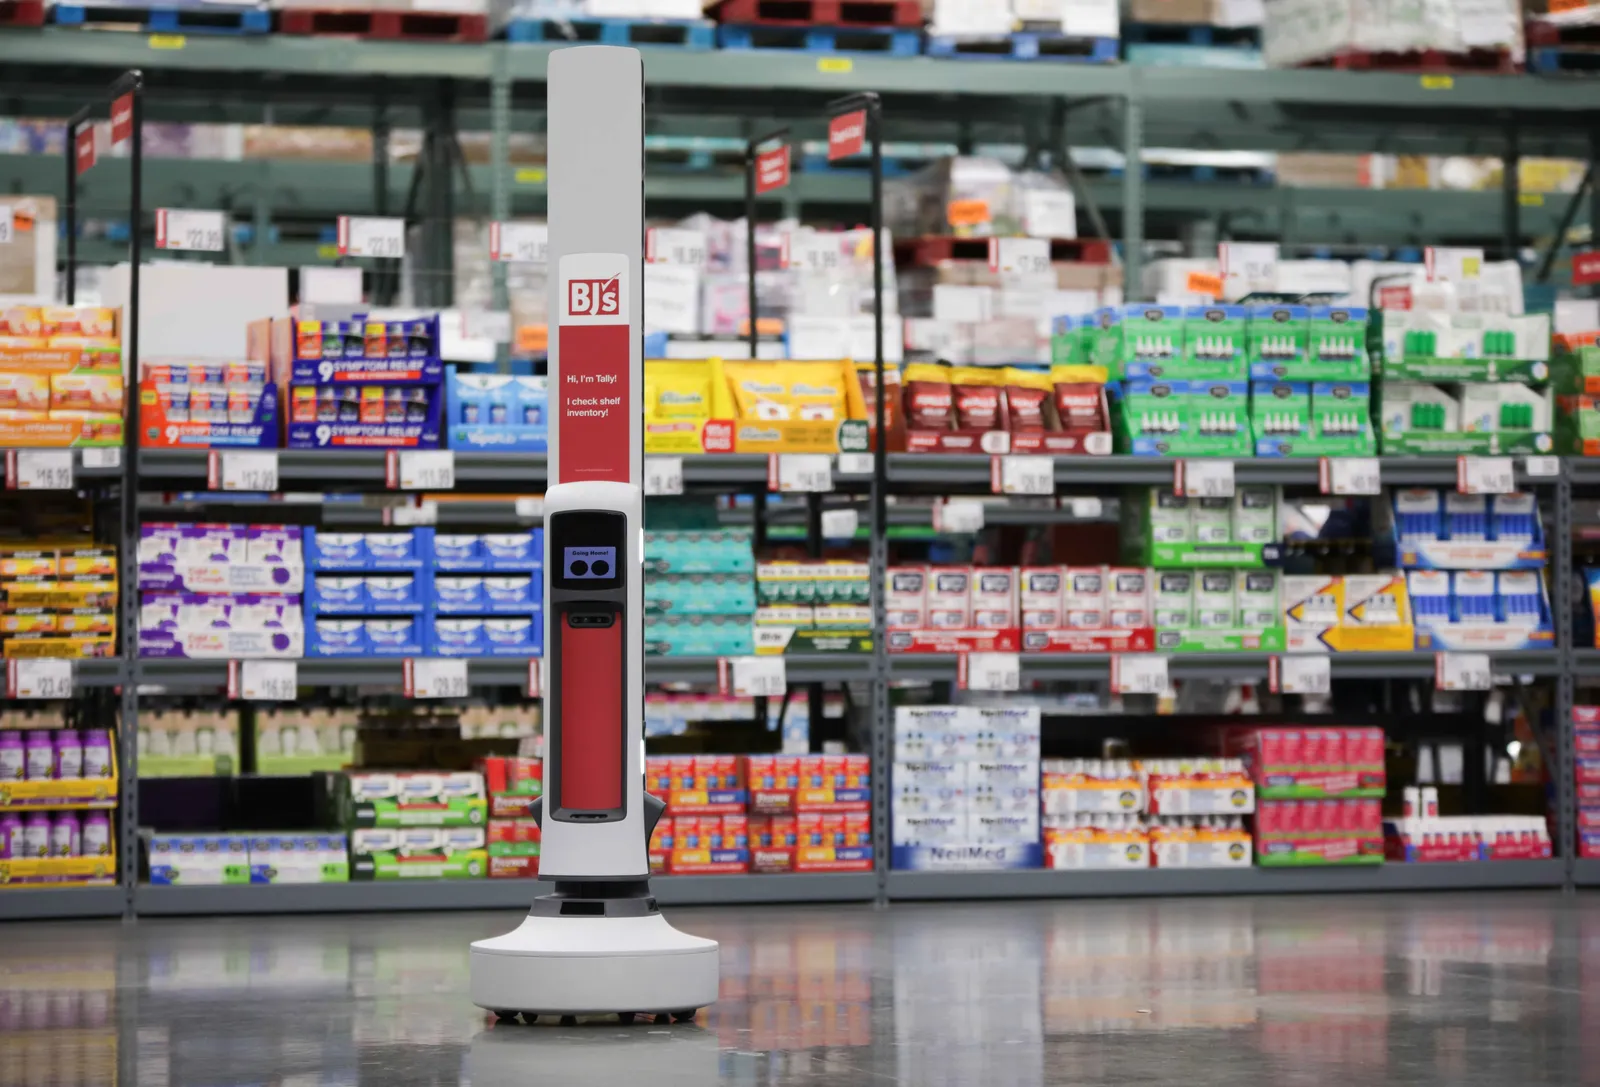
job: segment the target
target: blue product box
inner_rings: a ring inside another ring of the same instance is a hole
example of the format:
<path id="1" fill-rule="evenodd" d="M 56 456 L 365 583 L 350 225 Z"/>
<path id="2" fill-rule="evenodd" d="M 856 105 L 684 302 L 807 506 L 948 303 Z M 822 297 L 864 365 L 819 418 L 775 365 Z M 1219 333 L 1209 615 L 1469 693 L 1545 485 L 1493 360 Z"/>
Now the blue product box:
<path id="1" fill-rule="evenodd" d="M 350 382 L 374 382 L 439 385 L 443 377 L 438 316 L 432 316 L 402 321 L 368 320 L 361 316 L 349 321 L 300 320 L 294 323 L 292 358 L 289 378 L 290 384 L 323 385 Z"/>
<path id="2" fill-rule="evenodd" d="M 457 449 L 489 449 L 519 452 L 545 452 L 548 447 L 548 423 L 549 413 L 547 378 L 501 374 L 461 374 L 451 365 L 446 371 L 445 427 L 449 447 Z"/>
<path id="3" fill-rule="evenodd" d="M 307 623 L 307 656 L 338 657 L 399 657 L 424 655 L 424 619 L 420 616 L 397 616 L 378 618 L 318 618 Z"/>
<path id="4" fill-rule="evenodd" d="M 1037 842 L 1002 844 L 898 845 L 891 846 L 891 868 L 903 871 L 980 871 L 1042 868 L 1044 859 L 1043 845 Z"/>
<path id="5" fill-rule="evenodd" d="M 435 618 L 431 625 L 430 655 L 440 657 L 521 657 L 542 655 L 543 621 L 542 613 L 529 616 L 507 617 Z"/>
<path id="6" fill-rule="evenodd" d="M 469 615 L 526 614 L 538 610 L 542 601 L 542 578 L 532 572 L 477 575 L 448 576 L 435 579 L 435 612 L 439 614 Z"/>
<path id="7" fill-rule="evenodd" d="M 289 389 L 289 418 L 285 447 L 292 448 L 433 449 L 441 447 L 442 397 L 436 384 L 407 387 L 392 384 L 296 385 Z"/>
<path id="8" fill-rule="evenodd" d="M 362 533 L 341 533 L 305 528 L 303 537 L 306 569 L 316 572 L 339 571 L 419 571 L 431 567 L 435 530 L 429 526 L 405 530 Z"/>
<path id="9" fill-rule="evenodd" d="M 385 614 L 419 614 L 425 611 L 431 599 L 428 571 L 416 573 L 397 573 L 360 575 L 342 574 L 322 574 L 313 578 L 307 594 L 307 609 L 312 614 L 374 615 Z"/>
<path id="10" fill-rule="evenodd" d="M 434 539 L 434 560 L 437 570 L 459 572 L 528 571 L 543 570 L 543 529 L 533 529 L 525 532 L 498 534 L 437 534 Z"/>

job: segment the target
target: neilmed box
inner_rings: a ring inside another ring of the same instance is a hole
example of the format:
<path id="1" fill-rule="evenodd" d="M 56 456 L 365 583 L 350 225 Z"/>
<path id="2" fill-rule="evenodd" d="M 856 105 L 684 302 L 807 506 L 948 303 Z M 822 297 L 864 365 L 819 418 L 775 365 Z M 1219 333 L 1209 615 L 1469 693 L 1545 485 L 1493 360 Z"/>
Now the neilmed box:
<path id="1" fill-rule="evenodd" d="M 888 572 L 888 582 L 885 598 L 887 630 L 919 630 L 928 628 L 927 569 L 919 567 L 891 567 Z"/>
<path id="2" fill-rule="evenodd" d="M 1067 567 L 1064 573 L 1063 610 L 1066 628 L 1102 630 L 1108 625 L 1106 579 L 1105 570 L 1100 567 Z"/>
<path id="3" fill-rule="evenodd" d="M 973 569 L 970 580 L 971 626 L 981 629 L 1005 629 L 1018 627 L 1017 574 L 1013 567 L 981 567 Z"/>
<path id="4" fill-rule="evenodd" d="M 928 628 L 938 630 L 967 630 L 972 624 L 971 571 L 965 568 L 936 568 L 930 571 L 927 584 Z"/>
<path id="5" fill-rule="evenodd" d="M 1119 629 L 1133 629 L 1152 627 L 1150 583 L 1152 572 L 1140 567 L 1109 567 L 1105 572 L 1106 606 L 1109 627 Z"/>
<path id="6" fill-rule="evenodd" d="M 1194 607 L 1195 603 L 1194 574 L 1188 571 L 1153 571 L 1155 581 L 1152 605 L 1155 627 L 1169 629 L 1188 629 L 1194 627 Z"/>
<path id="7" fill-rule="evenodd" d="M 1058 566 L 1025 567 L 1020 570 L 1020 607 L 1022 626 L 1026 629 L 1057 629 L 1065 626 L 1063 603 L 1064 568 Z"/>

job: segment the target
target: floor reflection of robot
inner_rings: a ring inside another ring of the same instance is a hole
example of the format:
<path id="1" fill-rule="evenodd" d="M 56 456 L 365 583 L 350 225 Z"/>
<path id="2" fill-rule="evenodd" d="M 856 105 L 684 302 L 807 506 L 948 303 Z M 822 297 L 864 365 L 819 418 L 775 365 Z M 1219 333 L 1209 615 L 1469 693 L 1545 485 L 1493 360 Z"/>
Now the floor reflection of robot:
<path id="1" fill-rule="evenodd" d="M 550 301 L 549 369 L 552 406 L 545 505 L 546 787 L 541 809 L 541 879 L 555 883 L 514 932 L 471 945 L 471 1000 L 501 1016 L 619 1014 L 629 1022 L 640 1012 L 684 1020 L 717 998 L 719 962 L 717 942 L 679 932 L 661 916 L 649 887 L 648 838 L 663 806 L 643 788 L 642 421 L 642 60 L 637 50 L 582 46 L 549 53 L 547 122 Z M 548 1073 L 543 1049 L 537 1067 Z"/>
<path id="2" fill-rule="evenodd" d="M 600 1083 L 622 1085 L 647 1082 L 653 1087 L 704 1087 L 719 1081 L 719 1049 L 717 1035 L 701 1028 L 685 1026 L 669 1031 L 626 1029 L 596 1024 L 523 1030 L 487 1030 L 472 1038 L 468 1060 L 468 1073 L 473 1087 L 526 1087 L 531 1082 L 558 1084 Z"/>

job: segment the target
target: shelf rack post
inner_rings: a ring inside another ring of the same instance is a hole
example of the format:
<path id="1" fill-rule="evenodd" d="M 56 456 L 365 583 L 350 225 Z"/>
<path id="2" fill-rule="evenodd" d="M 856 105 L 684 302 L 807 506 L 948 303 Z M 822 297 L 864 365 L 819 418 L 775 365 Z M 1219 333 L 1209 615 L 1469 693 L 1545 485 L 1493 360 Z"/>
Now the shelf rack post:
<path id="1" fill-rule="evenodd" d="M 491 46 L 490 105 L 491 143 L 490 218 L 491 223 L 502 223 L 511 220 L 510 179 L 508 175 L 512 85 L 508 69 L 507 46 L 497 43 Z M 492 291 L 492 310 L 509 311 L 509 297 L 506 265 L 499 260 L 490 264 Z M 497 355 L 504 359 L 506 353 L 503 345 L 497 345 Z"/>
<path id="2" fill-rule="evenodd" d="M 1553 489 L 1555 541 L 1551 592 L 1552 596 L 1557 650 L 1560 657 L 1559 673 L 1556 681 L 1555 727 L 1552 731 L 1556 746 L 1556 765 L 1550 769 L 1556 779 L 1558 854 L 1564 862 L 1564 888 L 1569 892 L 1573 891 L 1577 852 L 1575 762 L 1575 729 L 1573 720 L 1576 657 L 1574 643 L 1573 607 L 1576 600 L 1572 540 L 1573 523 L 1571 514 L 1572 482 L 1567 458 L 1562 458 L 1560 474 Z"/>
<path id="3" fill-rule="evenodd" d="M 1502 165 L 1502 204 L 1504 259 L 1515 261 L 1520 247 L 1521 228 L 1520 223 L 1520 171 L 1519 130 L 1515 114 L 1511 114 L 1506 123 L 1505 134 L 1505 152 Z"/>
<path id="4" fill-rule="evenodd" d="M 1123 173 L 1123 240 L 1124 297 L 1135 298 L 1140 294 L 1142 274 L 1142 253 L 1144 237 L 1143 175 L 1142 168 L 1143 103 L 1136 93 L 1130 93 L 1122 102 L 1124 168 Z"/>

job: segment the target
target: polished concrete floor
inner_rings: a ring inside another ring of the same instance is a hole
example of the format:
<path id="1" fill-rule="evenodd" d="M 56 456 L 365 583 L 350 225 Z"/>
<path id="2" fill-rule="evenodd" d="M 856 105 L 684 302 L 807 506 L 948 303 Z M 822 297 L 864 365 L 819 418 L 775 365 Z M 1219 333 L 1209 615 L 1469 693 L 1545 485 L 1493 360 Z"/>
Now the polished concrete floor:
<path id="1" fill-rule="evenodd" d="M 1233 899 L 871 907 L 735 908 L 669 911 L 680 927 L 722 941 L 722 999 L 687 1025 L 493 1025 L 466 999 L 468 942 L 510 928 L 516 915 L 459 914 L 159 920 L 0 924 L 0 1087 L 79 1087 L 401 1087 L 748 1084 L 1045 1086 L 1468 1085 L 1527 1087 L 1600 1083 L 1600 896 L 1510 895 Z"/>

